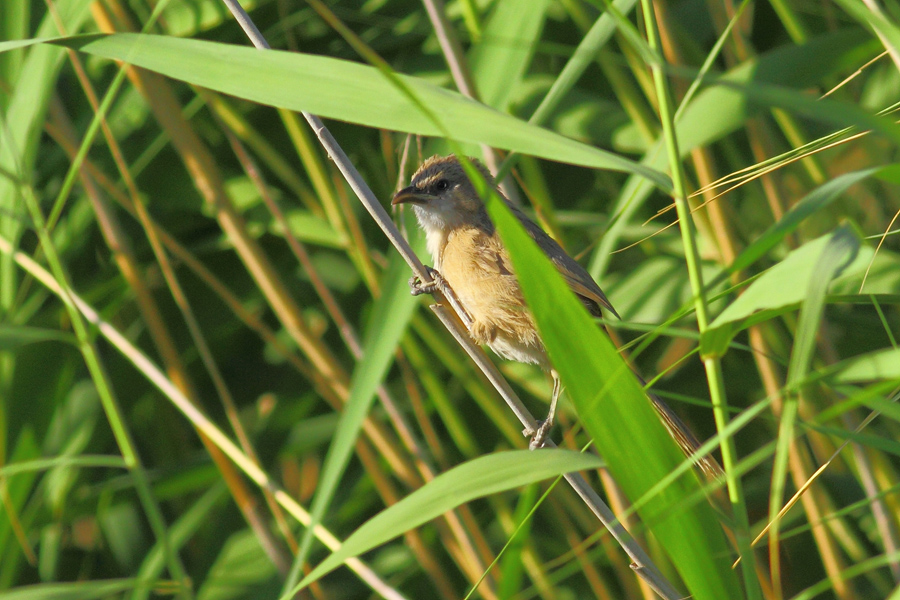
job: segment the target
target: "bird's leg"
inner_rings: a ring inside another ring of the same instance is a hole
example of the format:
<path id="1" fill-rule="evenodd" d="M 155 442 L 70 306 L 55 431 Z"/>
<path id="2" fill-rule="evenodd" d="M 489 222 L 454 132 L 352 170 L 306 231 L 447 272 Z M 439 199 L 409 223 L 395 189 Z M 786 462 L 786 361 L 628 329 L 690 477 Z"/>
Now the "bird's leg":
<path id="1" fill-rule="evenodd" d="M 431 267 L 425 266 L 426 271 L 431 277 L 433 281 L 425 283 L 416 275 L 412 276 L 409 280 L 409 284 L 412 296 L 417 296 L 423 294 L 431 294 L 438 290 L 443 291 L 446 283 L 442 275 L 435 269 Z"/>
<path id="2" fill-rule="evenodd" d="M 547 436 L 553 424 L 558 399 L 562 388 L 559 376 L 555 369 L 550 371 L 553 379 L 553 388 L 549 413 L 546 419 L 540 422 L 537 430 L 534 434 L 529 444 L 529 449 L 534 450 L 542 447 Z"/>

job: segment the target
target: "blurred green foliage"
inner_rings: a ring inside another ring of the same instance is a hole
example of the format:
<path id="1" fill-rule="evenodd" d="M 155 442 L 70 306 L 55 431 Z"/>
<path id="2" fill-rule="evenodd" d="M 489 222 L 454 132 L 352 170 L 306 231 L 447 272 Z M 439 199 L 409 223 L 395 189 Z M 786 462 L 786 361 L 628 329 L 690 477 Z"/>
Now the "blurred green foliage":
<path id="1" fill-rule="evenodd" d="M 235 468 L 148 378 L 150 372 L 91 326 L 81 336 L 61 298 L 36 276 L 58 259 L 69 287 L 138 348 L 303 507 L 311 506 L 325 458 L 350 396 L 378 396 L 359 439 L 342 441 L 352 460 L 339 473 L 322 522 L 339 540 L 443 471 L 486 454 L 525 446 L 516 420 L 426 306 L 378 300 L 405 291 L 399 259 L 298 115 L 243 98 L 265 96 L 269 105 L 305 108 L 355 90 L 327 112 L 332 133 L 384 205 L 422 158 L 448 149 L 446 142 L 368 126 L 369 118 L 414 132 L 425 117 L 359 87 L 381 75 L 353 64 L 315 73 L 319 86 L 277 101 L 314 80 L 305 58 L 245 67 L 225 51 L 152 39 L 141 56 L 182 78 L 149 78 L 132 69 L 117 83 L 118 64 L 96 53 L 124 39 L 66 41 L 83 52 L 42 43 L 11 50 L 12 41 L 86 33 L 135 31 L 246 47 L 247 39 L 219 0 L 52 0 L 4 0 L 0 13 L 0 149 L 0 598 L 198 597 L 206 600 L 279 597 L 304 528 Z M 638 369 L 703 439 L 716 435 L 704 360 L 720 359 L 744 496 L 731 503 L 747 511 L 751 538 L 819 467 L 834 459 L 781 521 L 778 545 L 755 553 L 764 597 L 878 599 L 895 594 L 900 581 L 896 351 L 900 325 L 896 104 L 900 98 L 900 72 L 883 45 L 897 38 L 897 5 L 888 2 L 882 19 L 857 0 L 749 3 L 675 123 L 690 190 L 704 190 L 691 199 L 713 325 L 700 339 L 672 197 L 642 176 L 520 155 L 509 182 L 523 206 L 596 276 L 624 321 L 607 323 Z M 468 118 L 465 151 L 480 156 L 479 141 L 517 135 L 536 151 L 613 159 L 668 173 L 639 5 L 621 1 L 606 44 L 586 57 L 575 52 L 607 5 L 596 1 L 453 0 L 445 11 L 474 83 L 497 113 L 432 88 L 458 89 L 424 6 L 411 0 L 341 0 L 328 6 L 369 48 L 441 103 L 446 123 Z M 482 598 L 644 598 L 626 557 L 569 489 L 544 483 L 480 498 L 363 555 L 364 565 L 405 598 L 462 598 L 473 585 Z M 655 3 L 672 95 L 679 104 L 735 12 L 731 2 L 680 0 Z M 243 4 L 273 48 L 356 63 L 365 62 L 307 3 L 297 0 L 260 0 Z M 339 568 L 300 597 L 367 598 L 378 592 L 349 568 Z M 549 383 L 537 370 L 504 363 L 502 370 L 536 415 L 546 411 Z M 682 569 L 636 519 L 628 524 L 678 589 Z M 578 450 L 589 441 L 567 400 L 553 438 Z M 836 270 L 821 262 L 822 247 L 838 233 L 853 244 L 853 261 Z M 573 83 L 545 118 L 539 142 L 526 124 L 552 87 Z M 608 478 L 589 476 L 619 514 L 627 513 Z M 825 307 L 801 327 L 801 308 L 817 288 Z M 104 126 L 88 139 L 95 108 L 112 89 Z M 30 206 L 52 219 L 42 245 Z M 398 212 L 396 220 L 420 248 L 412 215 Z M 809 349 L 808 366 L 789 369 L 796 348 Z M 585 69 L 570 81 L 560 75 L 571 60 Z M 309 561 L 319 565 L 329 551 L 316 542 Z M 190 86 L 191 69 L 213 89 Z M 93 346 L 103 373 L 88 371 Z M 85 152 L 81 169 L 69 172 L 79 148 Z M 690 564 L 693 573 L 721 566 Z M 358 71 L 371 80 L 341 80 Z M 401 329 L 379 336 L 386 322 Z"/>

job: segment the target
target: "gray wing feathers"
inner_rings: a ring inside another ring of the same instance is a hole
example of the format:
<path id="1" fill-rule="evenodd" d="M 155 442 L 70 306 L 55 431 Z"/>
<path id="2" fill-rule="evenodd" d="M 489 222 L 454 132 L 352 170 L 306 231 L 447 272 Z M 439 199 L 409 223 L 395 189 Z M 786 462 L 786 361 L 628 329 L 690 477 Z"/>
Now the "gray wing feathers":
<path id="1" fill-rule="evenodd" d="M 592 314 L 600 316 L 599 307 L 605 308 L 618 318 L 619 316 L 601 289 L 586 270 L 563 250 L 558 243 L 554 240 L 536 224 L 515 207 L 509 206 L 523 225 L 530 236 L 547 255 L 574 293 L 580 297 Z"/>

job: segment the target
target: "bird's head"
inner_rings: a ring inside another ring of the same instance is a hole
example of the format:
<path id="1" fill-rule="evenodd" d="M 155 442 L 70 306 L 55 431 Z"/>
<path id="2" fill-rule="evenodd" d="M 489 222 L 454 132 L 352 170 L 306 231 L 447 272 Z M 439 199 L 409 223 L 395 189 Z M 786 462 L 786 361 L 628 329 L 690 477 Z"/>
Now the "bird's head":
<path id="1" fill-rule="evenodd" d="M 412 205 L 421 226 L 427 232 L 447 232 L 458 227 L 469 225 L 480 226 L 489 226 L 489 220 L 483 203 L 462 166 L 456 156 L 434 156 L 426 160 L 413 176 L 410 185 L 396 193 L 392 200 L 392 205 L 407 203 Z M 476 159 L 470 158 L 470 162 L 480 171 L 487 181 L 493 185 L 493 179 L 488 170 Z"/>

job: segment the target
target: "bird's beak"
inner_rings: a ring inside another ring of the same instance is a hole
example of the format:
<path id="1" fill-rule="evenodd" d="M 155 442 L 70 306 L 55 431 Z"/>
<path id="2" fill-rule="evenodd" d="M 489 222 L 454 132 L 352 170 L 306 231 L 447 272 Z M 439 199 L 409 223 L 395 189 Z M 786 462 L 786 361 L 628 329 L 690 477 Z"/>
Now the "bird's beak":
<path id="1" fill-rule="evenodd" d="M 396 205 L 406 203 L 424 204 L 430 200 L 430 195 L 423 192 L 414 186 L 410 186 L 399 191 L 393 196 L 391 204 Z"/>

